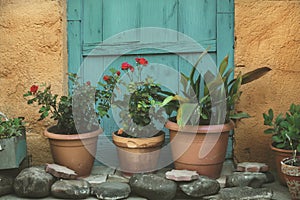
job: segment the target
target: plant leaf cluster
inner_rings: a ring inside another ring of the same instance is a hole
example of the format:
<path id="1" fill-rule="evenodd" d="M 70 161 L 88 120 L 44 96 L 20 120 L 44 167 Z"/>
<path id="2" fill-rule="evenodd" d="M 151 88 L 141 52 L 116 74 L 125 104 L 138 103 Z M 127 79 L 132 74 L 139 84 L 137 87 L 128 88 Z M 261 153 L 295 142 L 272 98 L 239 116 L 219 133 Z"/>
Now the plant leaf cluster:
<path id="1" fill-rule="evenodd" d="M 80 83 L 79 78 L 76 74 L 70 73 L 69 72 L 68 77 L 72 84 L 72 93 L 66 96 L 65 95 L 61 96 L 52 93 L 51 85 L 42 84 L 40 89 L 34 92 L 30 91 L 22 95 L 28 99 L 27 102 L 29 104 L 35 104 L 39 106 L 39 110 L 40 116 L 38 120 L 42 120 L 49 117 L 57 122 L 55 129 L 55 133 L 62 134 L 71 134 L 82 133 L 91 131 L 95 130 L 99 128 L 97 114 L 98 114 L 95 110 L 95 100 L 97 100 L 95 96 L 96 88 L 87 83 Z M 76 111 L 76 116 L 74 119 L 74 111 Z M 72 102 L 76 98 L 76 103 Z"/>
<path id="2" fill-rule="evenodd" d="M 281 113 L 275 117 L 273 109 L 269 109 L 267 113 L 263 113 L 264 123 L 264 125 L 268 126 L 272 127 L 267 129 L 263 132 L 266 134 L 272 134 L 272 136 L 273 146 L 282 149 L 292 150 L 296 150 L 300 153 L 300 105 L 297 105 L 293 103 L 290 106 L 289 110 L 284 115 Z"/>
<path id="3" fill-rule="evenodd" d="M 234 68 L 228 66 L 228 55 L 224 58 L 219 67 L 216 75 L 209 70 L 203 75 L 196 72 L 197 67 L 203 57 L 208 51 L 204 51 L 199 58 L 191 70 L 189 76 L 188 76 L 181 72 L 181 83 L 183 87 L 182 95 L 175 94 L 177 95 L 168 96 L 164 101 L 162 105 L 167 107 L 171 107 L 177 109 L 177 123 L 181 128 L 187 124 L 195 125 L 202 124 L 209 124 L 211 119 L 213 118 L 215 124 L 220 124 L 227 123 L 231 119 L 237 120 L 243 118 L 251 117 L 246 113 L 242 112 L 236 112 L 235 107 L 236 104 L 239 100 L 242 93 L 240 90 L 241 85 L 251 82 L 261 77 L 272 69 L 267 67 L 263 67 L 247 73 L 243 75 L 240 73 L 233 79 L 230 78 Z M 201 91 L 201 83 L 203 79 L 204 87 Z M 171 101 L 177 101 L 176 107 Z"/>
<path id="4" fill-rule="evenodd" d="M 6 118 L 1 115 L 0 116 L 0 139 L 7 138 L 15 137 L 20 136 L 25 133 L 25 125 L 24 118 L 21 117 L 17 118 Z"/>
<path id="5" fill-rule="evenodd" d="M 128 79 L 121 79 L 121 72 L 112 67 L 110 70 L 110 74 L 104 76 L 106 77 L 103 83 L 99 83 L 103 89 L 99 93 L 100 101 L 97 109 L 102 111 L 102 116 L 106 116 L 109 117 L 108 112 L 111 107 L 114 107 L 119 109 L 121 135 L 128 137 L 150 137 L 158 132 L 157 123 L 164 124 L 165 120 L 163 112 L 160 105 L 166 96 L 160 85 L 154 82 L 154 80 L 150 77 L 142 78 L 143 74 L 143 69 L 147 65 L 143 65 L 136 61 L 136 66 L 134 67 L 127 63 L 126 63 L 129 67 L 121 70 L 126 74 L 122 74 Z"/>

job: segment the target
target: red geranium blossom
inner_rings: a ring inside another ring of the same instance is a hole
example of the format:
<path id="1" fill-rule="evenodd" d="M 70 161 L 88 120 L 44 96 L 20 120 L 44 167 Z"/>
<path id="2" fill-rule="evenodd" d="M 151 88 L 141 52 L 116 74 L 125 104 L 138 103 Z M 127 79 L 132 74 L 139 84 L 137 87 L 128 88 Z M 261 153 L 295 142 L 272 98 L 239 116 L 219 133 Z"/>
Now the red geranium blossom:
<path id="1" fill-rule="evenodd" d="M 122 72 L 118 71 L 116 72 L 117 76 L 120 76 L 121 73 Z"/>
<path id="2" fill-rule="evenodd" d="M 34 94 L 37 92 L 38 88 L 38 86 L 36 85 L 32 85 L 30 89 L 30 91 L 33 95 Z"/>
<path id="3" fill-rule="evenodd" d="M 134 72 L 134 68 L 135 67 L 131 66 L 129 68 L 131 72 Z"/>
<path id="4" fill-rule="evenodd" d="M 139 64 L 144 65 L 144 66 L 148 64 L 148 61 L 144 58 L 135 58 L 136 62 Z"/>
<path id="5" fill-rule="evenodd" d="M 103 80 L 107 82 L 108 80 L 109 82 L 110 76 L 106 75 L 105 75 L 103 78 Z"/>
<path id="6" fill-rule="evenodd" d="M 89 86 L 92 84 L 90 83 L 92 82 L 88 81 L 85 83 Z"/>
<path id="7" fill-rule="evenodd" d="M 127 70 L 132 67 L 129 63 L 125 62 L 123 64 L 122 62 L 121 69 L 123 70 Z"/>

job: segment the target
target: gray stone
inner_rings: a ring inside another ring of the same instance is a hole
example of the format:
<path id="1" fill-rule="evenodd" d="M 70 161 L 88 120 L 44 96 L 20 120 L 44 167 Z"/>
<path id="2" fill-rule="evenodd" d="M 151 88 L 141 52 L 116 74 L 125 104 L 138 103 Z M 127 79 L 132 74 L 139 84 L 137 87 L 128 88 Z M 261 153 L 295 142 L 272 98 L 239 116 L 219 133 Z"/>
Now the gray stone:
<path id="1" fill-rule="evenodd" d="M 130 198 L 126 198 L 126 200 L 148 200 L 146 198 L 138 197 L 128 197 Z"/>
<path id="2" fill-rule="evenodd" d="M 101 175 L 91 175 L 83 179 L 87 181 L 92 185 L 95 184 L 99 184 L 105 182 L 106 182 L 107 178 L 107 175 L 99 174 Z"/>
<path id="3" fill-rule="evenodd" d="M 1 175 L 0 173 L 0 196 L 1 196 L 12 193 L 13 191 L 13 178 L 11 176 Z"/>
<path id="4" fill-rule="evenodd" d="M 266 174 L 265 173 L 257 172 L 236 172 L 231 175 L 227 176 L 226 181 L 226 187 L 238 187 L 249 186 L 255 188 L 260 188 L 263 184 L 268 182 L 268 179 Z"/>
<path id="5" fill-rule="evenodd" d="M 104 182 L 106 183 L 97 184 L 92 186 L 92 194 L 96 196 L 98 199 L 111 200 L 123 199 L 128 197 L 131 191 L 131 190 L 128 184 L 124 183 L 117 182 L 113 182 L 109 183 L 110 182 Z"/>
<path id="6" fill-rule="evenodd" d="M 133 192 L 140 196 L 144 197 L 150 200 L 170 200 L 174 198 L 176 194 L 177 187 L 176 183 L 154 174 L 135 174 L 130 178 L 129 183 Z"/>
<path id="7" fill-rule="evenodd" d="M 203 197 L 203 199 L 208 200 L 267 200 L 272 199 L 273 195 L 273 191 L 271 189 L 267 188 L 253 188 L 249 187 L 245 186 L 247 187 L 241 187 L 225 188 L 220 190 L 219 194 L 212 196 L 207 196 Z"/>
<path id="8" fill-rule="evenodd" d="M 180 189 L 186 194 L 193 197 L 201 197 L 218 193 L 220 189 L 220 184 L 216 180 L 208 178 L 209 177 L 200 176 L 198 179 L 189 183 L 183 183 L 179 185 Z"/>
<path id="9" fill-rule="evenodd" d="M 29 197 L 36 198 L 45 197 L 49 195 L 50 193 L 51 186 L 55 180 L 55 178 L 50 174 L 45 172 L 45 170 L 37 167 L 31 167 L 25 169 L 21 171 L 14 181 L 14 190 L 16 194 L 17 195 L 21 197 Z"/>
<path id="10" fill-rule="evenodd" d="M 56 164 L 46 164 L 46 166 L 45 171 L 49 173 L 58 178 L 69 179 L 76 179 L 77 175 L 74 170 L 72 170 L 64 166 L 63 166 Z"/>
<path id="11" fill-rule="evenodd" d="M 116 170 L 117 169 L 106 166 L 100 165 L 102 166 L 94 166 L 91 172 L 91 175 L 105 175 L 114 174 Z"/>
<path id="12" fill-rule="evenodd" d="M 184 170 L 174 170 L 174 169 L 165 173 L 167 179 L 173 180 L 176 181 L 189 181 L 198 179 L 199 175 L 196 171 Z"/>
<path id="13" fill-rule="evenodd" d="M 122 176 L 120 176 L 115 174 L 113 175 L 108 175 L 107 182 L 116 182 L 129 183 L 129 179 Z"/>
<path id="14" fill-rule="evenodd" d="M 244 162 L 242 163 L 238 163 L 237 166 L 237 171 L 242 172 L 267 172 L 269 169 L 268 165 L 264 164 L 266 163 L 250 162 Z"/>
<path id="15" fill-rule="evenodd" d="M 90 194 L 90 185 L 87 181 L 83 180 L 57 180 L 51 187 L 51 193 L 54 197 L 66 199 L 80 199 L 87 198 Z"/>
<path id="16" fill-rule="evenodd" d="M 265 183 L 272 183 L 276 180 L 275 179 L 274 175 L 270 172 L 266 172 L 263 174 L 265 174 L 267 178 L 267 182 Z"/>

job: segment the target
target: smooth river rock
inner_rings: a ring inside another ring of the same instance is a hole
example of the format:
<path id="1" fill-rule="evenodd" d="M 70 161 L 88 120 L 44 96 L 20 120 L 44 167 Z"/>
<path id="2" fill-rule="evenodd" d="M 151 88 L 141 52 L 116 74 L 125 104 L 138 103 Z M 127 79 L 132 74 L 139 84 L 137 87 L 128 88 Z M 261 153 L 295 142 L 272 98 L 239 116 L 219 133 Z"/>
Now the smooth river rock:
<path id="1" fill-rule="evenodd" d="M 17 177 L 15 178 L 14 185 L 14 189 L 17 196 L 24 197 L 39 198 L 48 196 L 50 193 L 51 185 L 54 183 L 55 179 L 51 174 L 45 172 L 45 170 L 41 168 L 37 167 L 31 167 L 25 169 L 21 171 Z"/>
<path id="2" fill-rule="evenodd" d="M 106 183 L 94 184 L 93 183 L 92 190 L 92 194 L 95 195 L 98 199 L 111 200 L 123 199 L 129 196 L 129 195 L 131 191 L 130 187 L 127 183 L 115 182 L 104 182 Z"/>
<path id="3" fill-rule="evenodd" d="M 144 197 L 150 200 L 170 200 L 174 198 L 176 194 L 177 186 L 177 185 L 174 181 L 168 180 L 160 176 L 153 174 L 135 174 L 130 178 L 129 183 L 133 192 L 140 196 Z"/>
<path id="4" fill-rule="evenodd" d="M 87 198 L 90 194 L 90 183 L 84 180 L 57 180 L 51 187 L 51 195 L 57 198 L 70 199 L 82 199 Z"/>
<path id="5" fill-rule="evenodd" d="M 201 197 L 218 193 L 220 189 L 220 184 L 215 180 L 204 176 L 200 176 L 198 179 L 189 183 L 184 183 L 180 184 L 180 188 L 183 192 L 189 196 L 194 197 Z"/>

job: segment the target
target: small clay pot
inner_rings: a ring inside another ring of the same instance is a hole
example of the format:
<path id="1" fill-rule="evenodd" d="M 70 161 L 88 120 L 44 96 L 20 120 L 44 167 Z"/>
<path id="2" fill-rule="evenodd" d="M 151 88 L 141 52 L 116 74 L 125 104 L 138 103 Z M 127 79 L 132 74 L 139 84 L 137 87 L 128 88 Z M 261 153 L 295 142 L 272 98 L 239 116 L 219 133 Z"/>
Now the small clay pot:
<path id="1" fill-rule="evenodd" d="M 288 158 L 286 158 L 281 161 L 281 170 L 284 175 L 287 184 L 291 195 L 292 200 L 299 200 L 300 198 L 300 166 L 295 166 L 291 165 L 291 162 L 292 158 L 290 157 Z M 298 157 L 296 158 L 297 162 L 300 162 L 300 157 Z"/>

